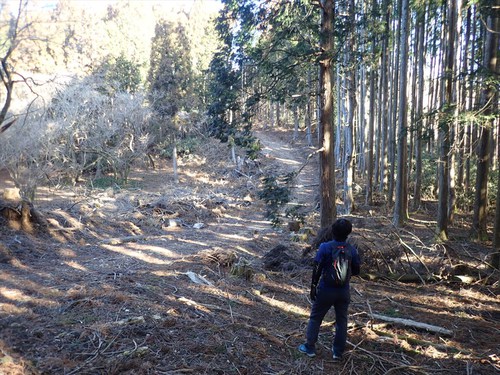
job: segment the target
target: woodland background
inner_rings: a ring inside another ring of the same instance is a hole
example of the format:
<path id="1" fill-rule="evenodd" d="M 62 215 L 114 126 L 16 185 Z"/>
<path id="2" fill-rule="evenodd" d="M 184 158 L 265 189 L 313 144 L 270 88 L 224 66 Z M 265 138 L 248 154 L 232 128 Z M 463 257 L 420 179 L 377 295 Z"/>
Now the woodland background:
<path id="1" fill-rule="evenodd" d="M 354 221 L 365 262 L 364 276 L 356 286 L 352 352 L 340 373 L 493 373 L 497 371 L 498 275 L 500 256 L 500 125 L 498 113 L 500 9 L 494 0 L 250 1 L 19 1 L 0 1 L 0 175 L 2 179 L 0 264 L 4 271 L 1 308 L 2 360 L 13 373 L 125 373 L 127 364 L 133 373 L 246 373 L 259 361 L 261 373 L 327 373 L 333 369 L 325 356 L 318 366 L 292 355 L 302 332 L 280 333 L 307 316 L 306 299 L 297 310 L 291 305 L 307 290 L 310 254 L 329 234 L 323 230 L 340 214 Z M 385 330 L 394 322 L 372 325 L 381 316 L 431 322 L 451 329 L 452 340 L 420 333 L 418 328 Z M 180 275 L 207 273 L 217 282 L 179 280 Z M 378 346 L 388 334 L 397 345 L 397 350 Z M 263 323 L 258 318 L 277 310 L 284 316 Z M 275 345 L 278 366 L 270 361 L 265 348 Z M 439 302 L 456 324 L 433 310 Z M 191 325 L 190 336 L 199 338 L 194 345 L 181 335 Z M 236 337 L 243 341 L 234 353 L 228 343 Z M 165 311 L 164 289 L 174 290 Z M 267 293 L 282 298 L 284 305 L 274 305 Z M 183 245 L 169 232 L 181 229 Z M 220 231 L 198 233 L 208 224 Z M 43 343 L 38 352 L 32 347 L 34 338 Z M 47 355 L 60 350 L 60 362 Z M 375 318 L 372 305 L 386 314 Z M 215 348 L 199 332 L 211 338 L 214 332 Z M 185 345 L 180 355 L 172 341 Z M 257 345 L 256 352 L 247 352 L 247 346 Z M 173 252 L 162 249 L 166 240 Z M 120 305 L 116 318 L 109 316 Z M 253 245 L 240 249 L 248 239 Z M 222 335 L 219 327 L 231 327 Z"/>

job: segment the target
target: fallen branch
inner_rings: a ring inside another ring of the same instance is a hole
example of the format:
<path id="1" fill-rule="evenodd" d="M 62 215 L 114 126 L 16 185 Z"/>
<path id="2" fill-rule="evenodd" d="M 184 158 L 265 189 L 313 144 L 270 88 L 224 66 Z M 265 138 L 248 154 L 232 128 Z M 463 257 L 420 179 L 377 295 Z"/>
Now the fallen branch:
<path id="1" fill-rule="evenodd" d="M 215 310 L 221 312 L 228 313 L 227 309 L 225 309 L 216 305 L 210 304 L 202 304 L 194 301 L 185 297 L 179 297 L 178 299 L 179 301 L 184 303 L 189 306 L 190 306 L 207 313 L 212 313 L 211 309 L 212 310 Z M 232 318 L 236 317 L 251 321 L 252 319 L 251 317 L 235 312 L 231 309 L 230 314 Z"/>
<path id="2" fill-rule="evenodd" d="M 446 345 L 434 343 L 429 341 L 417 339 L 415 338 L 383 331 L 375 328 L 371 328 L 373 332 L 380 336 L 393 338 L 395 337 L 399 340 L 406 341 L 410 344 L 418 346 L 434 347 L 436 349 L 442 351 L 454 353 L 460 353 L 465 354 L 470 356 L 471 352 L 460 349 Z"/>
<path id="3" fill-rule="evenodd" d="M 388 375 L 394 373 L 401 373 L 402 370 L 408 370 L 416 372 L 422 374 L 430 374 L 425 370 L 428 370 L 424 368 L 419 366 L 407 365 L 400 365 L 402 366 L 395 367 L 390 369 L 384 373 L 384 375 Z"/>
<path id="4" fill-rule="evenodd" d="M 431 325 L 426 323 L 418 322 L 413 320 L 407 319 L 390 317 L 374 313 L 372 313 L 373 318 L 388 322 L 390 322 L 416 328 L 425 330 L 431 332 L 449 336 L 453 335 L 453 331 L 437 326 Z"/>
<path id="5" fill-rule="evenodd" d="M 165 238 L 172 238 L 170 234 L 165 234 L 167 235 L 139 235 L 129 236 L 119 237 L 104 239 L 101 242 L 102 244 L 117 245 L 129 242 L 134 242 L 144 240 L 155 240 Z"/>
<path id="6" fill-rule="evenodd" d="M 211 286 L 213 286 L 213 284 L 211 282 L 201 275 L 195 273 L 191 271 L 189 271 L 185 273 L 190 279 L 193 282 L 197 284 L 203 284 Z"/>
<path id="7" fill-rule="evenodd" d="M 401 274 L 397 273 L 391 274 L 369 273 L 363 273 L 360 277 L 367 280 L 371 281 L 386 280 L 391 280 L 403 283 L 422 283 L 422 280 L 429 282 L 437 282 L 440 280 L 436 276 L 432 275 Z"/>
<path id="8" fill-rule="evenodd" d="M 429 269 L 422 259 L 420 257 L 413 249 L 412 247 L 405 243 L 401 237 L 397 234 L 398 235 L 400 244 L 404 246 L 403 247 L 411 251 L 412 253 L 421 264 L 426 270 L 428 274 L 432 274 L 431 273 Z"/>
<path id="9" fill-rule="evenodd" d="M 129 236 L 114 238 L 105 239 L 101 242 L 105 244 L 116 245 L 122 244 L 128 242 L 134 242 L 145 239 L 148 237 L 145 235 L 137 235 L 135 236 Z"/>

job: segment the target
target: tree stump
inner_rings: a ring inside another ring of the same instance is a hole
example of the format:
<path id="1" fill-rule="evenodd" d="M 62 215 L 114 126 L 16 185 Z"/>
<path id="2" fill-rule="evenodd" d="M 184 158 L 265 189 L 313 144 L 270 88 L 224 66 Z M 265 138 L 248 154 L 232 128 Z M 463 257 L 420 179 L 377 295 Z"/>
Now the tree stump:
<path id="1" fill-rule="evenodd" d="M 9 228 L 16 230 L 21 230 L 25 232 L 33 234 L 36 231 L 42 229 L 46 229 L 48 225 L 44 217 L 35 209 L 31 203 L 25 200 L 19 201 L 8 201 L 0 200 L 0 217 L 3 218 Z"/>

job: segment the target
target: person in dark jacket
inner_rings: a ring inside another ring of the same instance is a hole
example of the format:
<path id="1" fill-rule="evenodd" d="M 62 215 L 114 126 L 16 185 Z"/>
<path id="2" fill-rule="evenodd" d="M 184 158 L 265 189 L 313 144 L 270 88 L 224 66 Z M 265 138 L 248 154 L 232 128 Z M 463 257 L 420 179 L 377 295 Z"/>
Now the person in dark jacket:
<path id="1" fill-rule="evenodd" d="M 334 361 L 340 361 L 345 349 L 347 337 L 348 308 L 350 301 L 350 291 L 349 280 L 351 275 L 359 275 L 360 271 L 360 258 L 357 249 L 346 242 L 349 235 L 352 231 L 352 225 L 350 221 L 345 219 L 338 219 L 333 223 L 332 228 L 333 241 L 325 242 L 320 245 L 314 260 L 310 297 L 313 303 L 306 333 L 306 342 L 300 345 L 298 350 L 312 358 L 316 355 L 315 345 L 318 339 L 320 326 L 325 316 L 332 306 L 334 307 L 336 320 L 335 327 L 335 336 L 332 349 Z M 342 248 L 344 247 L 349 254 L 350 262 L 350 272 L 344 285 L 339 285 L 331 281 L 333 272 L 335 272 L 333 264 L 333 250 L 338 247 Z"/>

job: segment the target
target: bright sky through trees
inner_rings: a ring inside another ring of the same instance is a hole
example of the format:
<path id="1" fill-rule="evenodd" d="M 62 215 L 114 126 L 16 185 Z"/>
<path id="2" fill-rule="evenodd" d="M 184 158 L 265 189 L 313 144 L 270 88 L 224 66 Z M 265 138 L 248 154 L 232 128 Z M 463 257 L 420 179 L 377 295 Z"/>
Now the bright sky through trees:
<path id="1" fill-rule="evenodd" d="M 139 2 L 147 4 L 152 4 L 160 6 L 163 8 L 190 8 L 196 0 L 165 0 L 161 1 L 157 0 L 130 0 L 130 2 Z M 110 1 L 106 0 L 71 0 L 72 2 L 84 4 L 88 8 L 94 8 L 96 9 L 106 7 L 111 4 L 124 3 L 128 0 L 114 0 Z M 223 4 L 218 0 L 204 0 L 207 10 L 219 10 Z M 42 0 L 36 1 L 33 2 L 39 3 L 42 8 L 51 9 L 57 4 L 57 1 L 49 0 Z M 18 0 L 7 0 L 7 2 L 15 3 Z"/>

